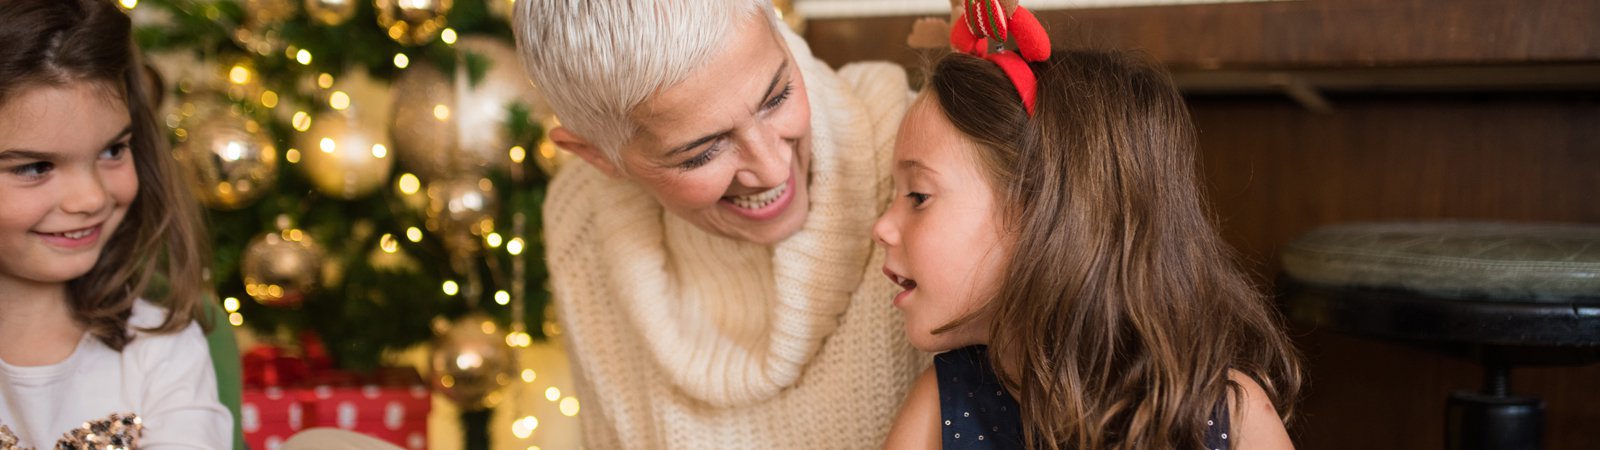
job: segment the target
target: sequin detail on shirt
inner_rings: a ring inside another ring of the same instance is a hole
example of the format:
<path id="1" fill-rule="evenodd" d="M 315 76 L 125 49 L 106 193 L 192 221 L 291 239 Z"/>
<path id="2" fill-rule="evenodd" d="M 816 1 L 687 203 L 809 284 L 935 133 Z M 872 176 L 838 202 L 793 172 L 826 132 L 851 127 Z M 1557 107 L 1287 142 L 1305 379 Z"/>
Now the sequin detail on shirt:
<path id="1" fill-rule="evenodd" d="M 138 450 L 143 427 L 142 420 L 136 414 L 111 414 L 108 418 L 87 422 L 63 435 L 52 448 L 56 450 Z M 0 450 L 35 450 L 19 446 L 19 440 L 7 426 L 0 424 Z"/>

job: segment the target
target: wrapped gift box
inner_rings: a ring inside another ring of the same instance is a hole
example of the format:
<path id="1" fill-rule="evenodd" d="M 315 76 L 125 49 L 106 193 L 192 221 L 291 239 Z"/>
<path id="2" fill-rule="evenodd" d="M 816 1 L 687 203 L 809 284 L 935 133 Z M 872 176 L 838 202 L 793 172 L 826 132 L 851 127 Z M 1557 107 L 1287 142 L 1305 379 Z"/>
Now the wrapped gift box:
<path id="1" fill-rule="evenodd" d="M 408 368 L 385 368 L 368 375 L 353 377 L 346 373 L 334 372 L 328 377 L 313 377 L 311 386 L 301 390 L 305 405 L 304 418 L 308 427 L 331 427 L 350 430 L 381 439 L 403 448 L 421 450 L 426 447 L 426 433 L 427 417 L 431 407 L 430 392 L 415 370 Z"/>
<path id="2" fill-rule="evenodd" d="M 410 368 L 385 368 L 369 374 L 357 374 L 336 370 L 315 374 L 295 387 L 247 387 L 243 393 L 241 419 L 246 443 L 255 450 L 275 450 L 294 433 L 307 428 L 328 427 L 348 430 L 374 437 L 407 449 L 421 450 L 425 448 L 427 416 L 431 407 L 430 393 L 415 370 Z"/>
<path id="3" fill-rule="evenodd" d="M 304 406 L 297 390 L 276 387 L 247 388 L 242 392 L 240 424 L 243 430 L 246 443 L 250 448 L 257 450 L 276 450 L 291 436 L 304 428 Z"/>

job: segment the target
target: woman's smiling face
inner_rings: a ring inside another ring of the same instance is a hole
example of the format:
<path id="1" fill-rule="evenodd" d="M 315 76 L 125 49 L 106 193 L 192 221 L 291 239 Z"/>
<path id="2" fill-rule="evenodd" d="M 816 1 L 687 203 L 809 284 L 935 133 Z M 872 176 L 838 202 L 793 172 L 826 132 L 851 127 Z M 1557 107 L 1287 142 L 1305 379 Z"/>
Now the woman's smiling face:
<path id="1" fill-rule="evenodd" d="M 650 97 L 635 110 L 631 118 L 640 127 L 636 136 L 621 148 L 621 171 L 613 167 L 607 171 L 627 177 L 651 192 L 665 209 L 705 230 L 725 237 L 763 244 L 775 244 L 798 232 L 806 220 L 809 204 L 807 176 L 811 159 L 811 116 L 804 79 L 784 40 L 764 15 L 758 13 L 746 19 L 737 30 L 728 36 L 721 51 L 685 80 Z"/>

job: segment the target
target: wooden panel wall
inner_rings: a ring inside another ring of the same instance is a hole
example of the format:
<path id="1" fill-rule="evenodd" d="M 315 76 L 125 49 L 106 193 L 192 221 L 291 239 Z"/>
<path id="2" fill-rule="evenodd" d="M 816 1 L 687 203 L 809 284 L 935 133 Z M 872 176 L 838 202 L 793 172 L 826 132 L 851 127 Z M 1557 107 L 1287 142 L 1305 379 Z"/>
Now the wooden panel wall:
<path id="1" fill-rule="evenodd" d="M 1543 94 L 1534 95 L 1333 97 L 1334 113 L 1314 114 L 1285 99 L 1274 97 L 1191 97 L 1190 103 L 1200 134 L 1203 170 L 1225 235 L 1265 281 L 1277 274 L 1277 253 L 1295 236 L 1321 224 L 1359 220 L 1456 218 L 1600 223 L 1600 94 Z M 1452 390 L 1477 388 L 1482 380 L 1474 364 L 1415 348 L 1295 326 L 1297 345 L 1306 353 L 1311 383 L 1295 433 L 1300 449 L 1443 449 L 1443 403 Z M 1512 374 L 1515 392 L 1542 396 L 1547 403 L 1549 450 L 1595 449 L 1600 438 L 1600 363 L 1581 367 L 1518 369 Z"/>
<path id="2" fill-rule="evenodd" d="M 1089 44 L 1143 49 L 1175 68 L 1326 67 L 1600 61 L 1600 2 L 1583 0 L 1301 0 L 1277 2 L 1044 11 L 1039 14 L 1059 46 Z M 819 57 L 834 64 L 864 60 L 894 60 L 910 66 L 918 64 L 918 57 L 903 45 L 913 19 L 905 17 L 816 20 L 809 22 L 806 35 Z"/>

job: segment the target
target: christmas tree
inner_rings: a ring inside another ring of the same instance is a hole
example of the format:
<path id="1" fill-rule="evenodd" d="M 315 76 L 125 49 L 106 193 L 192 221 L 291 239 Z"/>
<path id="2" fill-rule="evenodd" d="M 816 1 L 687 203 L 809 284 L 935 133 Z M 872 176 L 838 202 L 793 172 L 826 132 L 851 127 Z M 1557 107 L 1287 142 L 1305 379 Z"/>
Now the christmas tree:
<path id="1" fill-rule="evenodd" d="M 467 428 L 470 449 L 483 446 L 480 430 L 500 388 L 517 378 L 515 351 L 545 337 L 549 326 L 540 212 L 546 180 L 564 158 L 541 135 L 554 120 L 518 67 L 507 17 L 514 0 L 119 0 L 136 19 L 136 38 L 164 95 L 161 116 L 171 134 L 174 153 L 207 210 L 215 260 L 208 275 L 233 324 L 275 342 L 312 342 L 306 353 L 324 347 L 333 367 L 364 372 L 383 365 L 385 355 L 433 342 L 432 385 L 467 411 L 480 411 Z"/>

